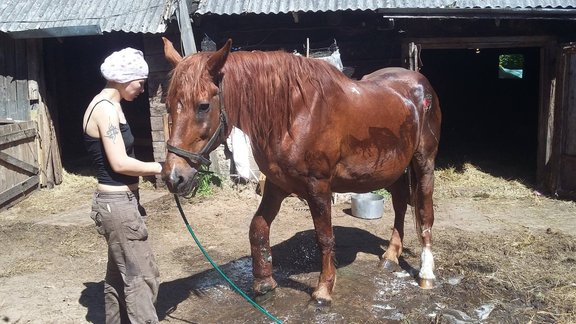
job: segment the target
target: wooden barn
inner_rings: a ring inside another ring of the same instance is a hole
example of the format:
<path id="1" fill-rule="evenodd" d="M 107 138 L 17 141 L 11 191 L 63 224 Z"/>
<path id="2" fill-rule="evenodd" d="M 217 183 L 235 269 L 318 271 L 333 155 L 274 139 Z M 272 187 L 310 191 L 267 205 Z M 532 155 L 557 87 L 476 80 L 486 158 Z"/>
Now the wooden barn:
<path id="1" fill-rule="evenodd" d="M 328 0 L 306 1 L 201 0 L 192 4 L 192 28 L 198 50 L 202 49 L 203 41 L 213 41 L 219 47 L 229 38 L 233 40 L 233 50 L 281 50 L 305 53 L 330 50 L 330 45 L 337 44 L 345 73 L 356 79 L 381 67 L 402 66 L 420 71 L 428 77 L 439 94 L 443 111 L 443 122 L 438 165 L 460 167 L 468 161 L 497 176 L 524 181 L 536 189 L 557 196 L 576 198 L 576 73 L 576 3 L 572 0 L 474 0 L 366 1 L 354 0 L 332 1 Z M 180 35 L 169 35 L 177 39 Z"/>
<path id="2" fill-rule="evenodd" d="M 162 119 L 164 106 L 158 104 L 162 95 L 162 85 L 170 68 L 163 57 L 161 37 L 168 29 L 176 7 L 175 2 L 160 0 L 128 1 L 114 1 L 102 0 L 77 2 L 72 7 L 69 1 L 59 0 L 3 0 L 0 4 L 0 208 L 7 208 L 41 186 L 49 188 L 61 183 L 64 170 L 76 172 L 89 164 L 82 141 L 82 121 L 83 111 L 91 99 L 106 84 L 98 69 L 104 58 L 114 51 L 129 46 L 140 49 L 144 52 L 150 67 L 150 74 L 147 93 L 126 106 L 126 114 L 133 127 L 136 139 L 136 153 L 140 159 L 154 160 L 152 144 L 151 120 Z"/>

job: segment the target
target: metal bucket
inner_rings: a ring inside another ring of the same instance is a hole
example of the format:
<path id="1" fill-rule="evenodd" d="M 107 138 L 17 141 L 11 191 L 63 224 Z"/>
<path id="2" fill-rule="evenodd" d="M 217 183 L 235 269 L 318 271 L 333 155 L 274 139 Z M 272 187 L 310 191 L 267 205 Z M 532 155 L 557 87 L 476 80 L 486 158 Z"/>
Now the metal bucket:
<path id="1" fill-rule="evenodd" d="M 351 200 L 351 207 L 352 215 L 359 218 L 366 219 L 377 219 L 382 217 L 384 209 L 384 198 L 382 195 L 371 193 L 364 193 L 360 194 L 356 194 L 352 195 Z"/>

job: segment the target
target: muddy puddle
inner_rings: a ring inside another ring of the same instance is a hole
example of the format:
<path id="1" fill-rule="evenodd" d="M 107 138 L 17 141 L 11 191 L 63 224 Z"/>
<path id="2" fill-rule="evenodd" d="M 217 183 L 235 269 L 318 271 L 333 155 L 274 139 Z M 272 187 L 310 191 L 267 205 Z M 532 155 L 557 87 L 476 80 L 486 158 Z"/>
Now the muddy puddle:
<path id="1" fill-rule="evenodd" d="M 391 274 L 382 273 L 377 266 L 377 262 L 362 260 L 338 269 L 338 280 L 331 307 L 318 306 L 310 301 L 310 294 L 318 276 L 318 272 L 303 273 L 290 275 L 290 271 L 277 271 L 275 275 L 280 287 L 268 295 L 256 298 L 250 293 L 251 277 L 251 263 L 248 257 L 221 267 L 224 272 L 231 272 L 230 279 L 243 290 L 271 315 L 285 323 L 399 323 L 407 321 L 434 322 L 439 319 L 444 323 L 477 323 L 488 319 L 496 323 L 505 318 L 495 313 L 497 302 L 490 300 L 482 300 L 472 297 L 458 296 L 448 297 L 453 291 L 468 291 L 468 287 L 462 287 L 464 278 L 454 277 L 438 281 L 436 289 L 431 290 L 423 290 L 419 288 L 411 273 L 405 270 Z M 176 319 L 186 320 L 192 323 L 274 323 L 275 321 L 253 306 L 236 292 L 213 270 L 194 276 L 185 282 L 191 292 L 179 307 L 179 312 L 160 306 L 159 313 L 166 311 L 166 317 Z M 164 293 L 161 288 L 161 298 Z M 457 301 L 451 300 L 456 297 Z"/>
<path id="2" fill-rule="evenodd" d="M 511 308 L 504 309 L 497 298 L 482 297 L 473 281 L 462 275 L 441 270 L 437 271 L 438 278 L 435 289 L 423 290 L 419 288 L 415 279 L 418 264 L 416 260 L 402 260 L 402 269 L 393 273 L 380 269 L 378 255 L 383 251 L 377 250 L 365 252 L 347 251 L 347 246 L 340 246 L 337 255 L 338 263 L 336 288 L 331 306 L 319 306 L 310 301 L 310 296 L 319 276 L 318 256 L 313 243 L 312 232 L 298 234 L 291 240 L 273 248 L 276 260 L 274 276 L 280 286 L 275 291 L 265 296 L 255 297 L 251 291 L 252 278 L 251 269 L 251 259 L 247 256 L 221 265 L 220 269 L 229 276 L 230 280 L 274 317 L 284 323 L 390 323 L 413 322 L 424 323 L 433 322 L 446 323 L 513 322 Z M 189 277 L 163 283 L 160 289 L 158 312 L 163 320 L 178 320 L 190 323 L 275 323 L 274 319 L 252 305 L 238 293 L 213 269 L 208 269 Z M 356 229 L 335 229 L 339 231 Z M 357 249 L 358 244 L 350 244 Z M 408 250 L 408 255 L 415 255 Z"/>

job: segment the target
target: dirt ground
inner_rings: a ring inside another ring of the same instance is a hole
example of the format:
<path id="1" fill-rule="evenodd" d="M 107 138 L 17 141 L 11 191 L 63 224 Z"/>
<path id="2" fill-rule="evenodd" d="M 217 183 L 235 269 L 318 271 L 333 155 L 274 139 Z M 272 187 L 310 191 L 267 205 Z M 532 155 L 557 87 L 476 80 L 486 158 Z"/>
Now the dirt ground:
<path id="1" fill-rule="evenodd" d="M 363 220 L 350 216 L 350 202 L 345 199 L 337 200 L 332 209 L 337 246 L 336 250 L 338 280 L 332 307 L 328 309 L 311 306 L 308 299 L 317 279 L 319 265 L 311 218 L 304 203 L 293 197 L 286 200 L 272 228 L 272 240 L 276 279 L 280 285 L 274 294 L 257 300 L 271 313 L 285 323 L 570 323 L 576 322 L 576 206 L 574 202 L 550 199 L 515 181 L 491 179 L 489 185 L 481 181 L 490 177 L 471 167 L 466 176 L 449 169 L 438 174 L 435 201 L 436 220 L 433 231 L 437 284 L 433 290 L 422 290 L 415 286 L 413 276 L 419 265 L 420 248 L 413 229 L 411 216 L 406 218 L 407 231 L 401 271 L 391 276 L 378 268 L 379 257 L 386 248 L 393 220 L 390 203 L 385 203 L 384 217 L 374 220 Z M 102 237 L 98 236 L 88 215 L 93 183 L 89 180 L 71 190 L 64 184 L 52 190 L 41 190 L 0 215 L 0 323 L 103 323 L 103 281 L 106 259 L 106 246 Z M 273 322 L 247 303 L 222 280 L 200 252 L 180 218 L 173 197 L 163 190 L 148 189 L 142 191 L 143 204 L 150 216 L 148 223 L 151 243 L 156 255 L 162 277 L 157 310 L 162 323 L 269 323 Z M 209 195 L 183 200 L 184 209 L 199 240 L 213 259 L 232 280 L 251 297 L 251 271 L 248 229 L 251 217 L 260 200 L 253 185 L 232 187 L 226 185 Z"/>

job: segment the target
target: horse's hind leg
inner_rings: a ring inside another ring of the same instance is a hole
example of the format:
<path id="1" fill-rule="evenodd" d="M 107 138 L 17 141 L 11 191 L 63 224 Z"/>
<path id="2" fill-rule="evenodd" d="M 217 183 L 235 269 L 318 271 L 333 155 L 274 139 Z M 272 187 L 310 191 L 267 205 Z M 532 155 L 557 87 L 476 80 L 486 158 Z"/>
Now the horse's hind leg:
<path id="1" fill-rule="evenodd" d="M 406 211 L 410 196 L 410 192 L 408 178 L 408 174 L 405 173 L 394 183 L 387 189 L 391 192 L 393 207 L 395 215 L 394 225 L 392 235 L 387 249 L 382 257 L 381 264 L 382 267 L 390 271 L 396 271 L 399 266 L 399 258 L 402 253 L 403 248 L 404 228 L 404 223 Z"/>
<path id="2" fill-rule="evenodd" d="M 270 246 L 270 227 L 278 212 L 282 202 L 288 195 L 287 193 L 266 179 L 262 200 L 251 222 L 249 234 L 253 267 L 253 277 L 254 275 L 253 290 L 256 295 L 262 295 L 276 288 L 277 284 L 273 277 L 272 252 Z"/>
<path id="3" fill-rule="evenodd" d="M 433 199 L 434 177 L 434 155 L 427 157 L 417 154 L 412 164 L 414 170 L 416 181 L 416 186 L 414 194 L 415 221 L 417 234 L 419 236 L 422 247 L 421 262 L 421 267 L 419 273 L 419 281 L 420 287 L 426 289 L 433 288 L 435 279 L 434 270 L 434 261 L 432 253 L 432 234 L 431 232 L 434 221 Z"/>

